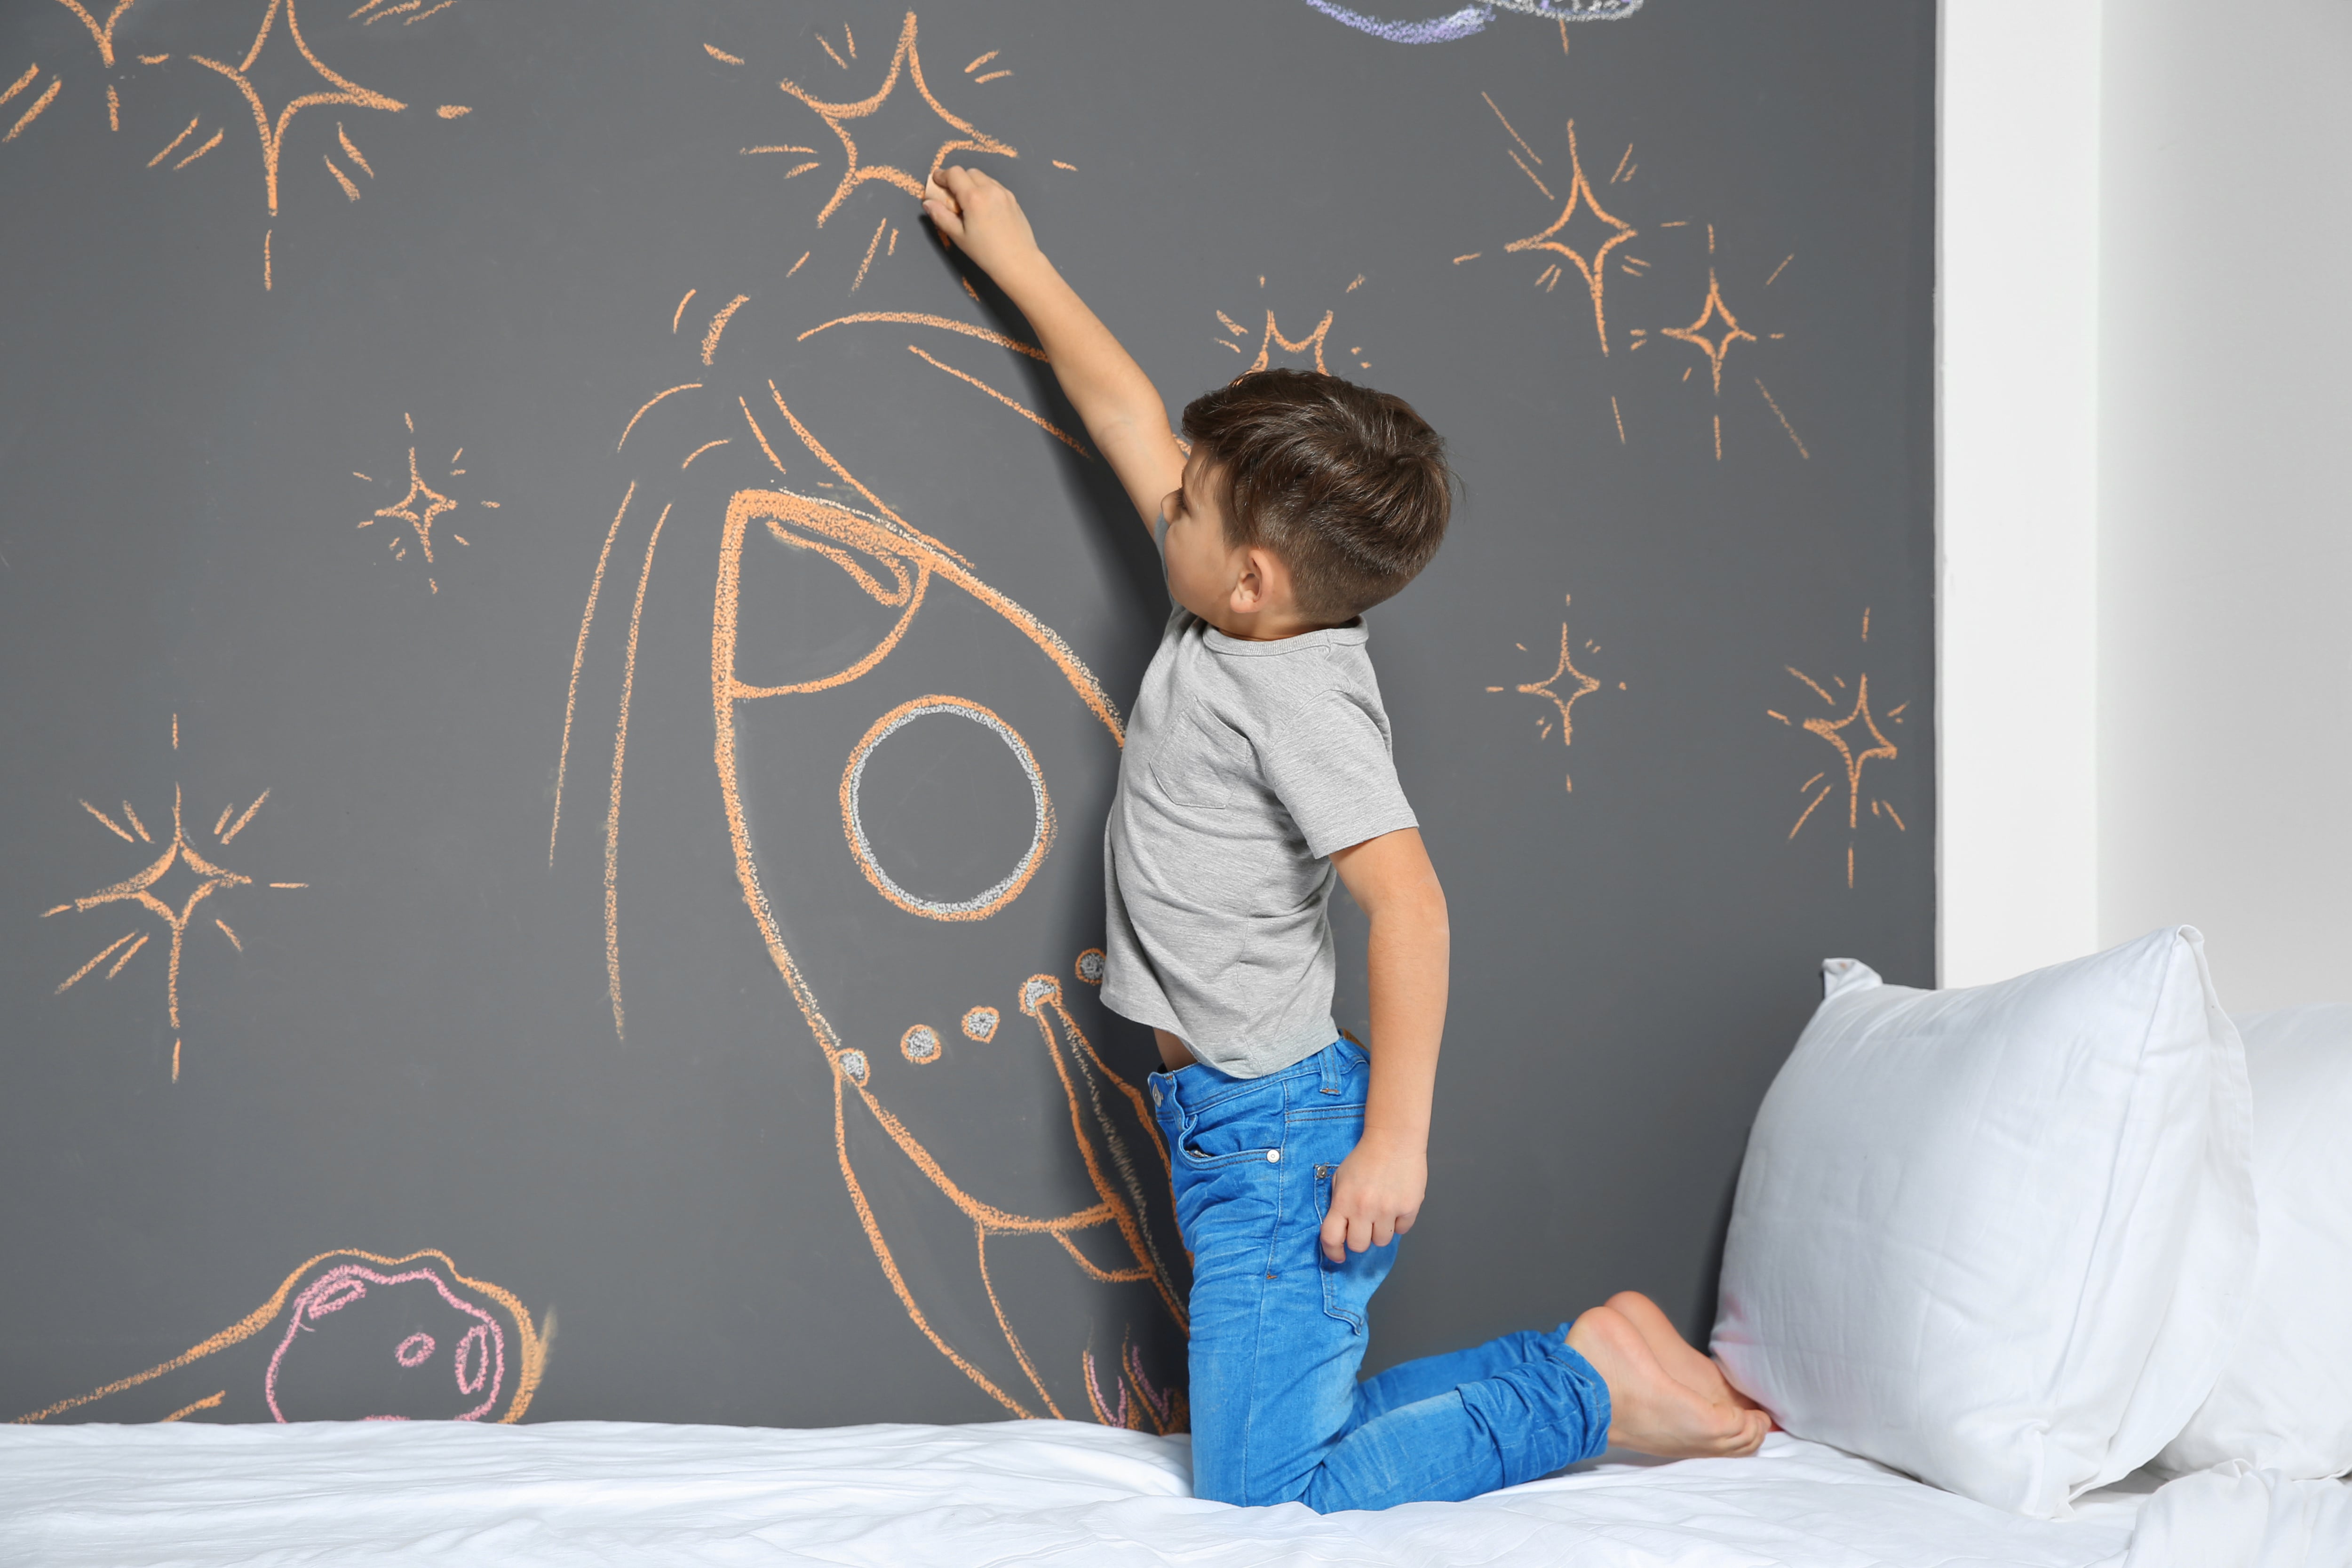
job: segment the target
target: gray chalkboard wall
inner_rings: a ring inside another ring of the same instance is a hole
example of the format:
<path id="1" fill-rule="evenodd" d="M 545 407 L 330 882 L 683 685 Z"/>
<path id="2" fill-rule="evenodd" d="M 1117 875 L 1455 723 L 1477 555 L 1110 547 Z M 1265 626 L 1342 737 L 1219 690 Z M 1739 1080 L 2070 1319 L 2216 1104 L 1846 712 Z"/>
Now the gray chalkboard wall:
<path id="1" fill-rule="evenodd" d="M 11 0 L 0 23 L 0 1415 L 131 1421 L 414 1415 L 812 1424 L 1048 1414 L 1160 1428 L 1181 1420 L 1183 1258 L 1138 1099 L 1150 1043 L 1098 1005 L 1099 835 L 1124 710 L 1167 611 L 1155 558 L 1003 298 L 938 250 L 904 185 L 949 155 L 1011 183 L 1060 267 L 1181 404 L 1253 364 L 1315 364 L 1404 394 L 1449 437 L 1467 489 L 1450 543 L 1424 578 L 1370 618 L 1405 778 L 1453 904 L 1455 981 L 1425 1213 L 1378 1309 L 1373 1366 L 1561 1317 L 1633 1286 L 1701 1331 L 1745 1126 L 1837 953 L 1933 980 L 1932 5 L 1924 0 L 1549 0 L 1445 10 L 1442 0 L 1056 0 L 895 6 L 859 0 Z M 1360 959 L 1339 1010 L 1362 1029 Z"/>

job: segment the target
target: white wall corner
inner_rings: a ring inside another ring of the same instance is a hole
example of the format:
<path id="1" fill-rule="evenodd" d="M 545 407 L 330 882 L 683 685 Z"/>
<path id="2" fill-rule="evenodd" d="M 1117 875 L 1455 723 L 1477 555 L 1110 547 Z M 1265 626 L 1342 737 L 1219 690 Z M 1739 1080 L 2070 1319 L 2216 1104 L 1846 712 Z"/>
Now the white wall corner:
<path id="1" fill-rule="evenodd" d="M 1943 985 L 1979 984 L 2093 951 L 2098 938 L 2097 625 L 2101 0 L 1947 0 L 1942 9 L 1938 243 L 1938 970 Z"/>

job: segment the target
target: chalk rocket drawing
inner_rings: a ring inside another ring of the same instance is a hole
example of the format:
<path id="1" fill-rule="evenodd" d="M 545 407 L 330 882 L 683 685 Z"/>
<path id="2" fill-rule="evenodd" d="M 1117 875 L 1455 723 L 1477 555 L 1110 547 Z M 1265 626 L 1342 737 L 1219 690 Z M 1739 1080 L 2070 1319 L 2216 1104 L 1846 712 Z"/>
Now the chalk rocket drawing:
<path id="1" fill-rule="evenodd" d="M 1083 462 L 1085 445 L 1007 391 L 974 352 L 1042 360 L 1035 346 L 937 310 L 847 310 L 801 281 L 776 283 L 790 324 L 776 332 L 756 290 L 689 290 L 673 306 L 670 330 L 693 368 L 620 416 L 615 451 L 632 477 L 604 532 L 575 643 L 551 822 L 551 865 L 578 807 L 572 749 L 586 718 L 582 675 L 600 614 L 623 638 L 610 773 L 600 782 L 608 988 L 616 1034 L 633 1039 L 625 984 L 621 806 L 647 595 L 658 543 L 684 530 L 718 558 L 709 613 L 715 823 L 729 839 L 746 913 L 831 1080 L 835 1165 L 883 1278 L 921 1339 L 1008 1413 L 1180 1427 L 1183 1400 L 1152 1367 L 1183 1329 L 1186 1260 L 1170 1212 L 1168 1157 L 1139 1088 L 1109 1065 L 1079 1021 L 1055 970 L 1099 983 L 1099 950 L 1073 954 L 1055 924 L 1097 874 L 1057 845 L 1055 778 L 1100 777 L 1123 742 L 1120 716 L 1089 669 L 1059 635 L 982 577 L 970 558 L 907 519 L 838 457 L 774 377 L 740 368 L 762 353 L 788 367 L 848 343 L 847 365 L 877 363 L 856 342 L 896 337 L 919 379 L 977 393 L 971 417 Z M 1026 803 L 1027 826 L 1000 868 L 959 887 L 897 862 L 889 826 L 877 826 L 869 781 L 898 748 L 953 743 L 974 735 L 967 789 L 1010 789 Z M 968 1118 L 946 1113 L 926 1083 L 1050 1094 L 1069 1136 L 1045 1165 L 1034 1142 L 973 1149 Z M 963 687 L 983 644 L 997 648 L 982 664 L 1029 662 L 1034 678 L 990 699 Z M 601 607 L 625 531 L 645 552 L 619 567 L 628 618 Z M 1034 955 L 991 980 L 973 954 L 1001 952 L 1009 934 Z M 887 921 L 842 921 L 835 900 L 870 896 Z M 854 984 L 876 972 L 895 977 L 886 988 Z"/>
<path id="2" fill-rule="evenodd" d="M 1564 49 L 1568 22 L 1619 20 L 1640 11 L 1645 0 L 1483 0 L 1444 14 L 1414 19 L 1386 19 L 1331 0 L 1305 0 L 1312 9 L 1353 28 L 1390 42 L 1416 45 L 1453 42 L 1482 32 L 1499 12 L 1551 19 L 1560 24 Z"/>
<path id="3" fill-rule="evenodd" d="M 520 1421 L 530 1406 L 545 1367 L 545 1342 L 516 1296 L 496 1284 L 463 1276 L 446 1254 L 428 1250 L 394 1257 L 359 1251 L 320 1253 L 298 1267 L 254 1311 L 163 1363 L 16 1418 L 20 1425 L 68 1415 L 112 1422 L 370 1420 Z"/>
<path id="4" fill-rule="evenodd" d="M 164 930 L 166 1016 L 174 1036 L 171 1066 L 173 1082 L 180 1079 L 182 1016 L 180 983 L 188 931 L 200 904 L 213 911 L 211 923 L 232 949 L 242 953 L 242 941 L 226 918 L 224 907 L 236 889 L 257 887 L 255 878 L 215 863 L 198 844 L 209 838 L 212 854 L 221 853 L 252 821 L 270 795 L 266 788 L 240 813 L 235 799 L 224 806 L 208 835 L 201 828 L 192 835 L 184 822 L 185 804 L 183 785 L 173 783 L 170 838 L 155 859 L 125 879 L 45 910 L 44 918 L 130 905 L 163 921 Z M 121 973 L 155 933 L 134 926 L 78 968 L 55 988 L 61 995 L 106 963 L 106 983 Z M 128 798 L 120 803 L 121 821 L 85 798 L 79 803 L 90 816 L 124 842 L 152 847 L 157 839 Z M 272 880 L 268 889 L 300 889 L 308 883 Z M 180 727 L 176 714 L 172 724 L 172 749 L 179 749 Z"/>
<path id="5" fill-rule="evenodd" d="M 1557 665 L 1550 674 L 1538 679 L 1509 685 L 1488 685 L 1487 693 L 1533 696 L 1543 700 L 1552 711 L 1538 716 L 1535 728 L 1538 740 L 1548 742 L 1556 729 L 1562 748 L 1572 746 L 1574 712 L 1577 702 L 1602 689 L 1602 682 L 1575 665 L 1569 623 L 1561 622 Z M 1601 645 L 1588 638 L 1581 647 L 1587 656 L 1599 655 Z M 1573 792 L 1572 775 L 1563 775 L 1567 793 Z M 1572 595 L 1564 595 L 1563 606 L 1572 606 Z M 1517 645 L 1521 652 L 1532 652 L 1525 643 Z M 1626 682 L 1618 681 L 1616 690 L 1626 690 Z"/>
<path id="6" fill-rule="evenodd" d="M 1854 886 L 1856 841 L 1859 832 L 1865 770 L 1871 762 L 1895 763 L 1899 757 L 1898 746 L 1882 731 L 1871 706 L 1870 678 L 1866 671 L 1857 673 L 1851 687 L 1842 675 L 1830 677 L 1837 693 L 1791 665 L 1787 673 L 1823 703 L 1827 711 L 1801 719 L 1768 709 L 1769 717 L 1817 737 L 1833 751 L 1836 762 L 1799 786 L 1799 794 L 1810 795 L 1788 834 L 1792 841 L 1843 787 L 1847 798 L 1845 862 L 1847 887 Z M 1898 833 L 1908 829 L 1894 803 L 1874 794 L 1870 799 L 1872 818 L 1891 824 Z M 1886 710 L 1883 716 L 1890 725 L 1901 726 L 1908 700 Z M 1871 615 L 1866 608 L 1861 621 L 1861 641 L 1868 643 Z"/>
<path id="7" fill-rule="evenodd" d="M 356 526 L 362 531 L 385 523 L 384 542 L 394 560 L 406 561 L 413 552 L 419 557 L 432 593 L 437 595 L 436 525 L 445 515 L 459 513 L 462 503 L 436 490 L 422 477 L 414 416 L 404 413 L 408 437 L 405 489 L 397 500 L 361 519 Z M 467 470 L 457 466 L 465 453 L 462 446 L 453 452 L 443 483 L 466 476 Z M 443 531 L 444 542 L 469 548 L 470 541 L 457 531 L 454 517 L 451 527 Z M 379 483 L 367 474 L 353 469 L 352 478 L 367 484 Z M 499 502 L 481 499 L 477 505 L 496 510 Z"/>

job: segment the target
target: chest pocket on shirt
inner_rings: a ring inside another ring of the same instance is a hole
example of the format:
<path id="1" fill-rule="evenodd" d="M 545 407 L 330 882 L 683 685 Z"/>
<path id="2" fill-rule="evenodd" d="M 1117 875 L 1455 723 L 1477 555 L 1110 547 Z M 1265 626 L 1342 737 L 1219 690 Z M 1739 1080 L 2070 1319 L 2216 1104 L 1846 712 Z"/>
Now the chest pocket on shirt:
<path id="1" fill-rule="evenodd" d="M 1150 762 L 1150 771 L 1160 790 L 1173 803 L 1202 809 L 1223 809 L 1236 804 L 1236 784 L 1247 777 L 1253 763 L 1251 747 L 1244 737 L 1203 708 L 1195 707 L 1172 728 Z"/>

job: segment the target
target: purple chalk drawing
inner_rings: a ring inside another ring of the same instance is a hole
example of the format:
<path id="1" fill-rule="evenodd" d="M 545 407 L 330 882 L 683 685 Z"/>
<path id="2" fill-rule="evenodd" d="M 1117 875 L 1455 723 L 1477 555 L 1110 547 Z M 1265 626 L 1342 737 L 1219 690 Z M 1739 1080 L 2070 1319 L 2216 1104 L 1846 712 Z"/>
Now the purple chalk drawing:
<path id="1" fill-rule="evenodd" d="M 291 1420 L 278 1404 L 278 1379 L 286 1356 L 300 1337 L 316 1331 L 321 1321 L 367 1297 L 372 1287 L 391 1287 L 422 1281 L 430 1283 L 446 1305 L 475 1322 L 459 1341 L 451 1359 L 455 1383 L 461 1395 L 484 1394 L 478 1405 L 451 1417 L 462 1421 L 478 1420 L 495 1405 L 504 1377 L 504 1335 L 489 1313 L 453 1291 L 436 1271 L 424 1268 L 391 1274 L 351 1263 L 327 1271 L 302 1291 L 293 1302 L 287 1329 L 270 1360 L 264 1383 L 265 1399 L 274 1418 L 282 1423 Z M 425 1363 L 434 1354 L 438 1343 L 429 1333 L 416 1332 L 400 1342 L 393 1354 L 401 1367 L 414 1369 Z M 399 1415 L 373 1415 L 365 1419 L 401 1420 Z"/>
<path id="2" fill-rule="evenodd" d="M 1638 11 L 1645 0 L 1483 0 L 1440 16 L 1417 20 L 1391 20 L 1369 16 L 1331 0 L 1307 0 L 1307 5 L 1326 16 L 1387 42 L 1413 45 L 1452 42 L 1481 32 L 1498 10 L 1565 21 L 1617 20 Z"/>

